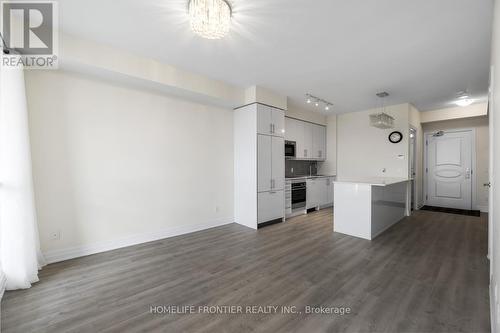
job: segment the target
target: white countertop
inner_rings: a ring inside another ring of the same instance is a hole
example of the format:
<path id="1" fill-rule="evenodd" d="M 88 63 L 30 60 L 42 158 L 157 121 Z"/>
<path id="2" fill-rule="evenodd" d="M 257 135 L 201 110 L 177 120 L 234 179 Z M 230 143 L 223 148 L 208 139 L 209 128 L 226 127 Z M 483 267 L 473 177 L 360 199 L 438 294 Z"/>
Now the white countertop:
<path id="1" fill-rule="evenodd" d="M 380 177 L 362 177 L 358 178 L 342 177 L 338 177 L 332 182 L 337 183 L 343 183 L 362 184 L 376 186 L 386 186 L 403 182 L 407 182 L 412 179 L 406 178 L 402 178 Z"/>
<path id="2" fill-rule="evenodd" d="M 302 176 L 290 177 L 286 177 L 285 180 L 294 180 L 303 179 L 318 178 L 335 177 L 335 175 L 314 175 L 310 176 Z"/>

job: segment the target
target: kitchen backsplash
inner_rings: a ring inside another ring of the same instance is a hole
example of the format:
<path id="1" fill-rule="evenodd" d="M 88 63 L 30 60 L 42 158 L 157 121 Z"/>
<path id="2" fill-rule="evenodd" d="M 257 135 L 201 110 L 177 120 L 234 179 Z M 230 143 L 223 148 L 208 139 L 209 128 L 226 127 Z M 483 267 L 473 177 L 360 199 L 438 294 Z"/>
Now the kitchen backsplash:
<path id="1" fill-rule="evenodd" d="M 315 161 L 288 160 L 285 160 L 285 177 L 291 177 L 307 175 L 311 174 L 316 176 L 317 172 L 317 162 Z"/>

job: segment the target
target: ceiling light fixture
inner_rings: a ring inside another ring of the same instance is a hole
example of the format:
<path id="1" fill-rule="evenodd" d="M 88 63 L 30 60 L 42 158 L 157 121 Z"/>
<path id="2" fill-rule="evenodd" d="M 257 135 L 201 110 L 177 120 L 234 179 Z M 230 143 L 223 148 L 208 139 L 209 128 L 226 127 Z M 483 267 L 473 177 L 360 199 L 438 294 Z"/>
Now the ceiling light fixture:
<path id="1" fill-rule="evenodd" d="M 188 6 L 189 16 L 192 30 L 201 37 L 209 39 L 221 39 L 228 33 L 231 21 L 231 7 L 227 1 L 223 0 L 190 0 Z"/>
<path id="2" fill-rule="evenodd" d="M 457 92 L 457 100 L 454 102 L 457 106 L 464 107 L 471 105 L 474 101 L 474 99 L 469 98 L 469 95 L 465 89 L 464 91 Z"/>
<path id="3" fill-rule="evenodd" d="M 386 113 L 385 112 L 385 108 L 384 99 L 390 95 L 386 92 L 381 92 L 376 94 L 381 100 L 381 112 L 376 114 L 373 114 L 369 115 L 370 121 L 370 125 L 377 128 L 381 129 L 385 129 L 394 128 L 394 123 L 395 119 L 391 116 Z"/>
<path id="4" fill-rule="evenodd" d="M 304 96 L 306 96 L 306 103 L 309 104 L 313 103 L 314 101 L 314 105 L 318 108 L 321 104 L 324 105 L 324 109 L 325 111 L 329 111 L 333 105 L 333 103 L 330 103 L 330 102 L 316 96 L 315 96 L 308 93 Z"/>
<path id="5" fill-rule="evenodd" d="M 456 105 L 461 107 L 465 107 L 470 105 L 475 101 L 472 99 L 466 98 L 464 99 L 460 99 L 455 102 Z"/>

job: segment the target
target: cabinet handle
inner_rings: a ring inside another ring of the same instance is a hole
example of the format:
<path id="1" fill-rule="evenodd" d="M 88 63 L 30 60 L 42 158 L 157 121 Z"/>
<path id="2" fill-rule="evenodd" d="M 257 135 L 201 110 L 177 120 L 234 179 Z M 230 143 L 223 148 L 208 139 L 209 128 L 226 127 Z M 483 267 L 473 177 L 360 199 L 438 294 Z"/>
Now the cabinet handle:
<path id="1" fill-rule="evenodd" d="M 270 123 L 270 133 L 273 133 L 273 125 L 274 124 Z"/>
<path id="2" fill-rule="evenodd" d="M 304 149 L 304 156 L 307 157 L 307 149 Z"/>
<path id="3" fill-rule="evenodd" d="M 318 151 L 318 154 L 321 159 L 322 156 L 322 151 Z"/>

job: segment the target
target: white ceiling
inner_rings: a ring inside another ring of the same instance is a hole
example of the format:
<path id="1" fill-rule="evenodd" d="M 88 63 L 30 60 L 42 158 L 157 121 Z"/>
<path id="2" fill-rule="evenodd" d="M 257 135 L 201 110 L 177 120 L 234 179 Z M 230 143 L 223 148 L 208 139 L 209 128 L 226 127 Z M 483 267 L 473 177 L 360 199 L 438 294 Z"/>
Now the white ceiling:
<path id="1" fill-rule="evenodd" d="M 59 0 L 60 26 L 64 32 L 148 56 L 181 68 L 244 87 L 256 84 L 289 96 L 293 104 L 305 107 L 304 94 L 308 92 L 334 103 L 334 112 L 346 112 L 366 109 L 381 105 L 374 93 L 385 90 L 389 92 L 388 104 L 412 102 L 420 111 L 449 106 L 457 91 L 467 89 L 473 96 L 484 99 L 487 93 L 493 0 L 274 0 L 233 0 L 233 25 L 230 34 L 222 40 L 205 40 L 194 35 L 190 30 L 187 14 L 187 0 Z"/>

